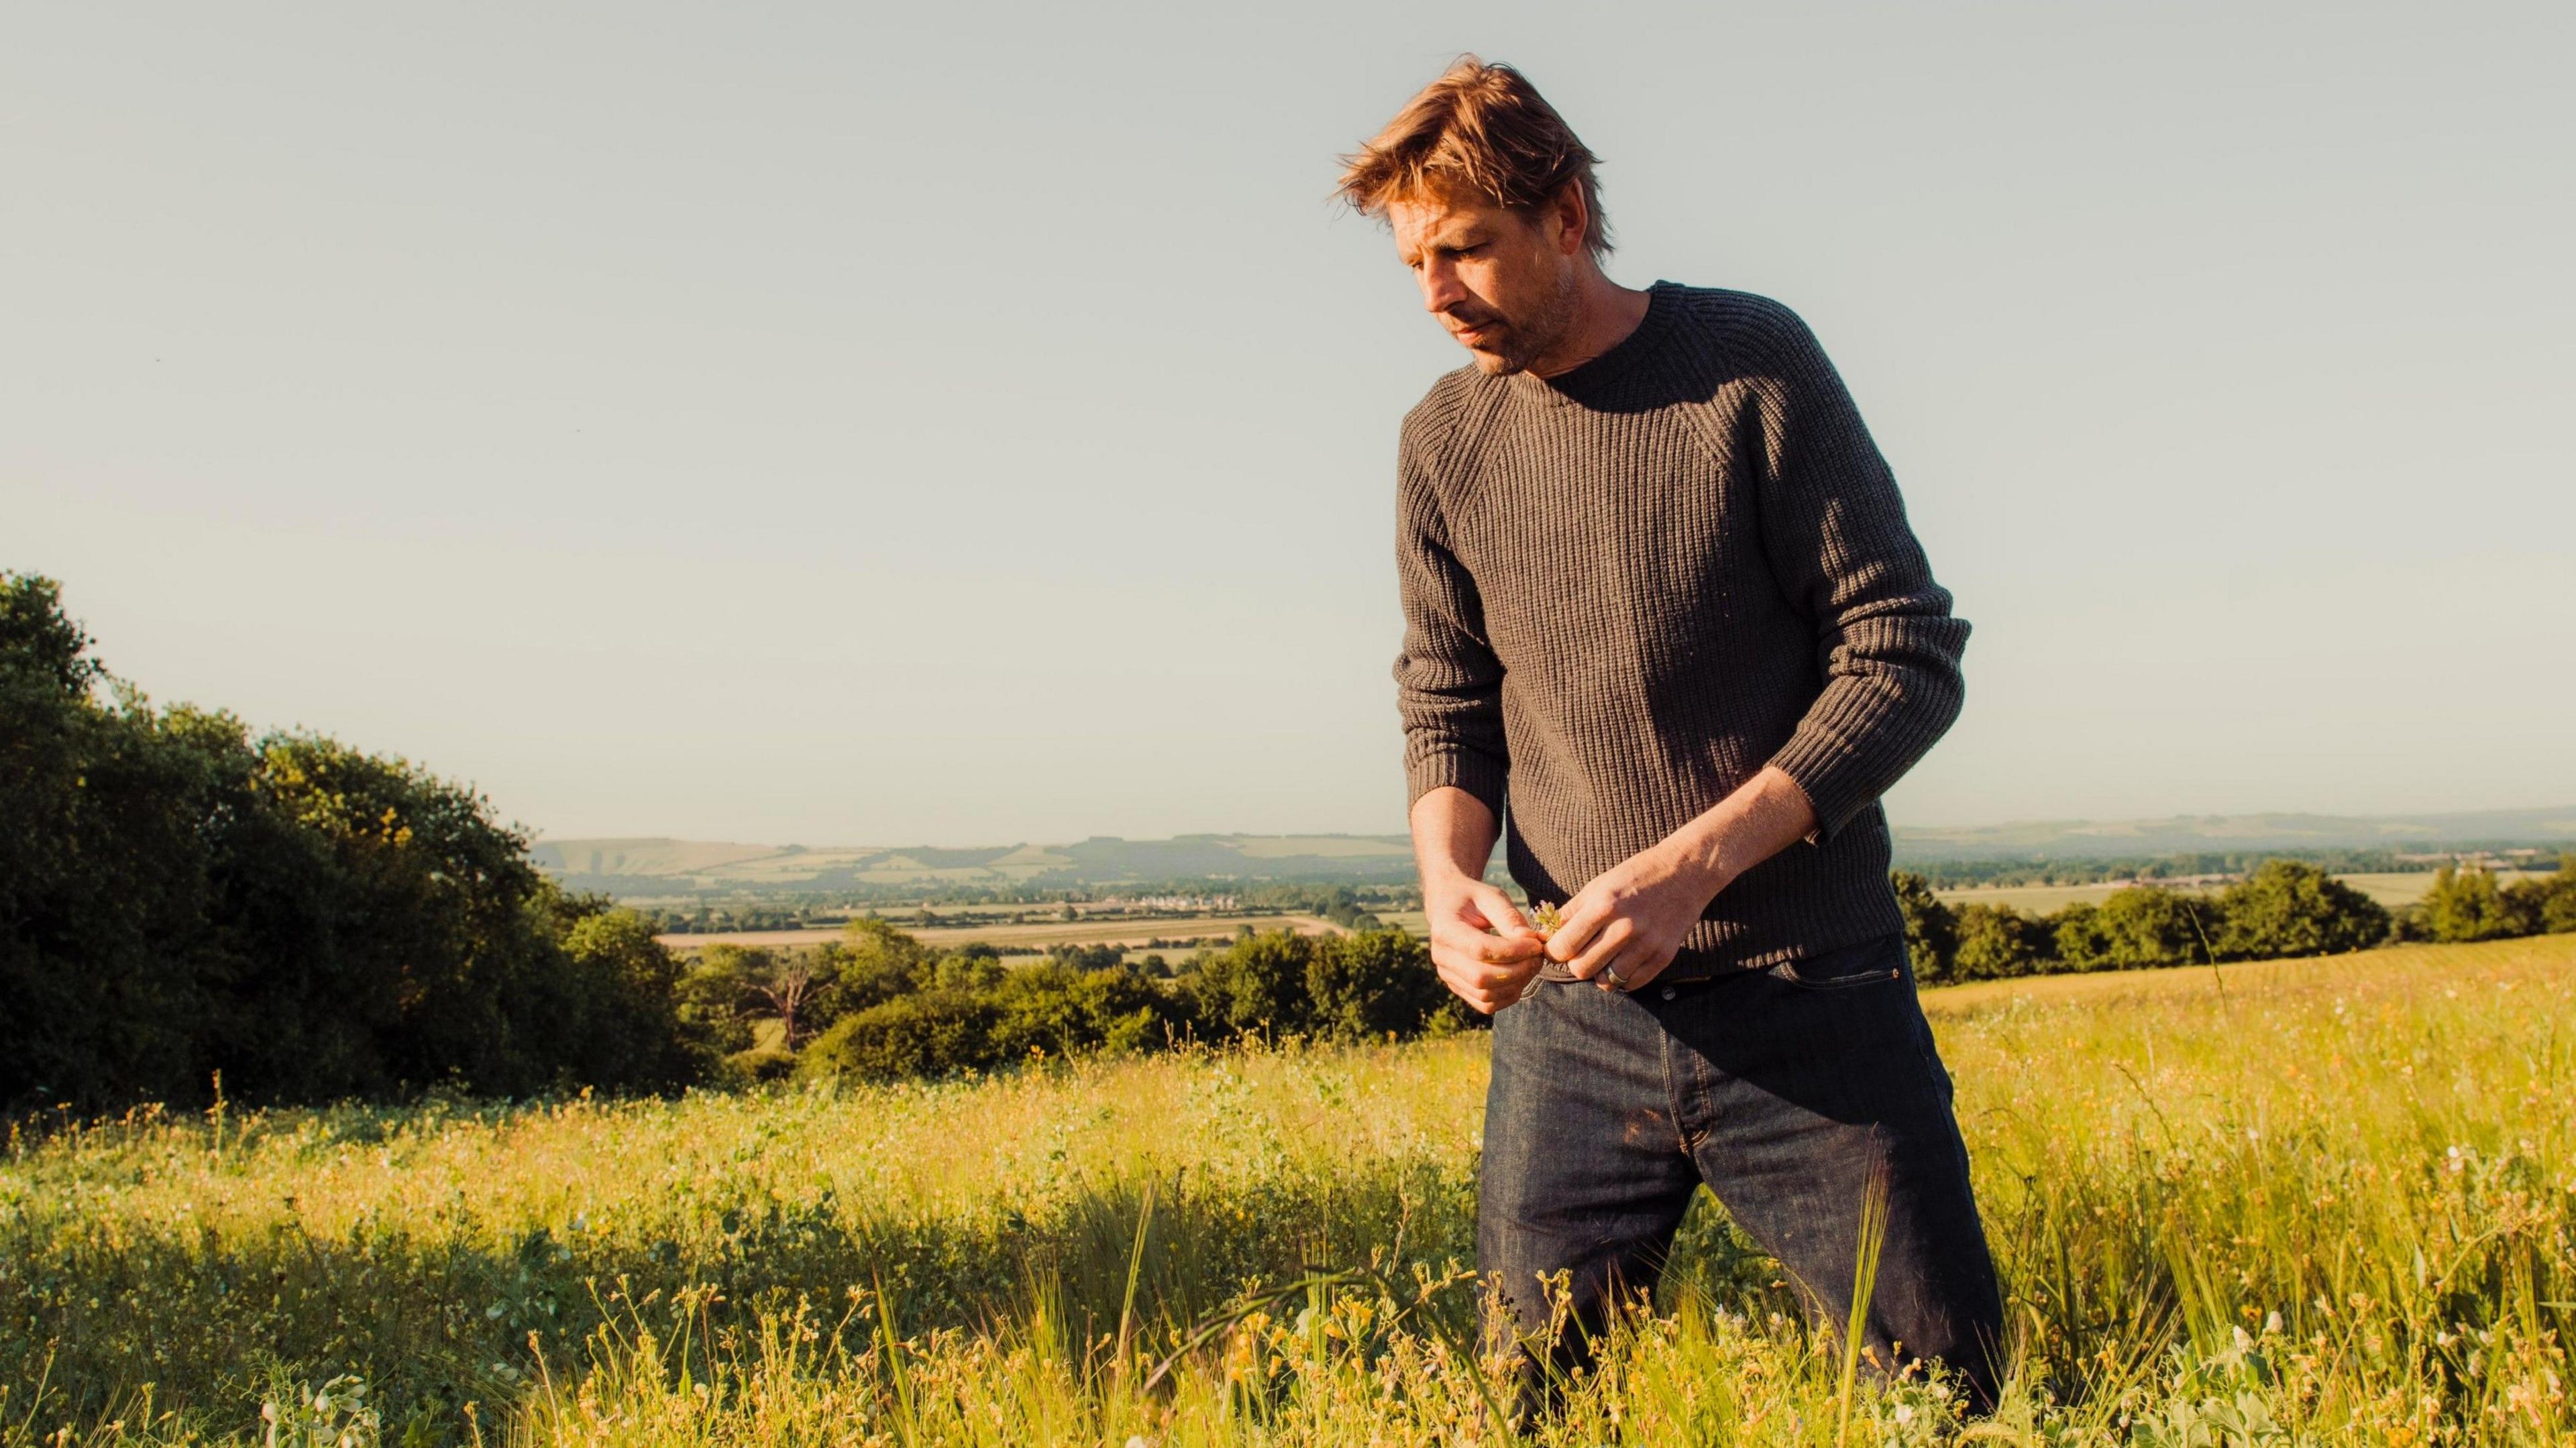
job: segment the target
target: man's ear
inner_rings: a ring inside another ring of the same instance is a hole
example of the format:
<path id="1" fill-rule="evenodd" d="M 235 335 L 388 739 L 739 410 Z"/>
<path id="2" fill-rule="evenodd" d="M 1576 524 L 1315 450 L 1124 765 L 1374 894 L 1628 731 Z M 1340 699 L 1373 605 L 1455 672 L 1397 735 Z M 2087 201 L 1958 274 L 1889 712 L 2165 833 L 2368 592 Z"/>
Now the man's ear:
<path id="1" fill-rule="evenodd" d="M 1589 217 L 1582 187 L 1578 184 L 1568 184 L 1552 204 L 1549 213 L 1559 228 L 1558 233 L 1552 240 L 1561 254 L 1571 256 L 1584 249 Z"/>

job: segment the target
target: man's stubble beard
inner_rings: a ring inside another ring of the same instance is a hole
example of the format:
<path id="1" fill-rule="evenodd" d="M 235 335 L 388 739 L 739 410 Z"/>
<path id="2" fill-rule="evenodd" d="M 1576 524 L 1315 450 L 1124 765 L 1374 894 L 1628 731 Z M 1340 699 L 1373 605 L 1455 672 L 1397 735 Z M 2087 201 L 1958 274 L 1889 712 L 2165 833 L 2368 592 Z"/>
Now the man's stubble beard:
<path id="1" fill-rule="evenodd" d="M 1570 268 L 1560 274 L 1553 294 L 1526 319 L 1505 316 L 1504 350 L 1492 354 L 1476 353 L 1476 365 L 1488 375 L 1507 376 L 1526 371 L 1532 364 L 1556 348 L 1571 331 L 1577 303 L 1578 283 Z"/>

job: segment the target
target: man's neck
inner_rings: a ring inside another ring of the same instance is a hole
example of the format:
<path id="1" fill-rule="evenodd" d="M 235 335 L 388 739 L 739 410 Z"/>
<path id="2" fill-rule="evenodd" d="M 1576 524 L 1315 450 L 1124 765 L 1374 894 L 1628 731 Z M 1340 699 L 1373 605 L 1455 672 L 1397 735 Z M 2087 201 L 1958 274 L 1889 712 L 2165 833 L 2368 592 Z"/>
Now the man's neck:
<path id="1" fill-rule="evenodd" d="M 1569 372 L 1605 354 L 1635 332 L 1649 310 L 1650 292 L 1618 286 L 1595 268 L 1588 267 L 1579 282 L 1575 316 L 1564 343 L 1530 365 L 1527 370 L 1539 378 L 1551 378 Z"/>

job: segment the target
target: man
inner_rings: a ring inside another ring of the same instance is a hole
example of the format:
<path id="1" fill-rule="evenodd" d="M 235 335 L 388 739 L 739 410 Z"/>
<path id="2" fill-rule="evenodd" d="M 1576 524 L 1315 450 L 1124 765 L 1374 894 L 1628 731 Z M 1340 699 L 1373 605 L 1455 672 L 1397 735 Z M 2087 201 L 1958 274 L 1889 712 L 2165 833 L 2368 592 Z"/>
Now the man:
<path id="1" fill-rule="evenodd" d="M 1650 1287 L 1695 1188 L 1704 1181 L 1830 1323 L 1848 1322 L 1865 1202 L 1887 1207 L 1867 1335 L 1878 1364 L 1938 1358 L 1983 1402 L 1994 1392 L 2002 1311 L 1943 1069 L 1914 994 L 1879 796 L 1949 727 L 1962 702 L 1959 660 L 1967 635 L 1910 531 L 1896 487 L 1834 370 L 1800 320 L 1778 304 L 1742 293 L 1611 282 L 1592 154 L 1519 73 L 1465 58 L 1349 161 L 1341 193 L 1363 213 L 1384 216 L 1433 316 L 1472 354 L 1406 417 L 1399 456 L 1399 570 L 1407 630 L 1396 668 L 1417 851 L 1437 968 L 1452 992 L 1495 1018 L 1480 1195 L 1479 1260 L 1528 1345 L 1553 1321 L 1545 1278 L 1564 1272 L 1574 1330 L 1546 1345 L 1559 1367 L 1576 1366 L 1622 1293 Z M 1544 937 L 1483 874 L 1503 818 L 1512 879 L 1562 917 Z"/>

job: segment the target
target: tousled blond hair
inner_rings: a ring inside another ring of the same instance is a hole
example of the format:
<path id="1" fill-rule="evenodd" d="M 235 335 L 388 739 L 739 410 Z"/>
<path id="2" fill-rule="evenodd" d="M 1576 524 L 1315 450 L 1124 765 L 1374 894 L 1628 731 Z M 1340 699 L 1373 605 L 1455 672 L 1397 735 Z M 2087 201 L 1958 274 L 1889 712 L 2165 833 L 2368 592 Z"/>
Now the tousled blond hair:
<path id="1" fill-rule="evenodd" d="M 1390 203 L 1466 196 L 1532 216 L 1560 198 L 1568 187 L 1579 187 L 1586 213 L 1585 245 L 1598 258 L 1612 250 L 1594 171 L 1599 161 L 1527 79 L 1514 68 L 1466 55 L 1415 96 L 1377 136 L 1345 158 L 1338 194 L 1363 215 L 1381 216 Z"/>

